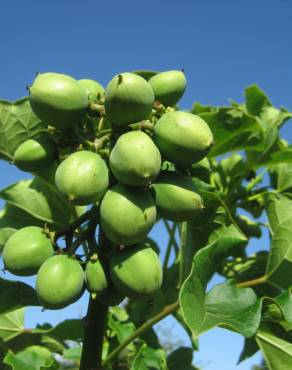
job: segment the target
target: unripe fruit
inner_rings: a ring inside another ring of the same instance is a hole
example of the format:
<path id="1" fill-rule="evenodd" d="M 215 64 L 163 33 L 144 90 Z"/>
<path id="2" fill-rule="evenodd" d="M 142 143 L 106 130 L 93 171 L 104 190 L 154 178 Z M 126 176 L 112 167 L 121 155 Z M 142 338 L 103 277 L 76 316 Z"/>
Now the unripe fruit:
<path id="1" fill-rule="evenodd" d="M 84 273 L 79 262 L 71 257 L 66 255 L 57 255 L 48 259 L 41 267 L 38 273 L 36 281 L 36 292 L 41 303 L 45 308 L 54 309 L 58 309 L 63 308 L 74 302 L 80 298 L 83 292 L 84 280 Z"/>
<path id="2" fill-rule="evenodd" d="M 205 121 L 198 116 L 187 112 L 174 111 L 165 114 L 158 120 L 154 128 L 154 141 L 161 153 L 163 158 L 181 166 L 187 166 L 204 158 L 210 150 L 213 142 L 213 136 L 209 127 Z"/>
<path id="3" fill-rule="evenodd" d="M 196 189 L 191 180 L 186 177 L 173 172 L 162 172 L 155 183 L 151 185 L 151 190 L 153 194 L 158 213 L 163 217 L 172 221 L 179 222 L 193 220 L 203 208 L 202 200 L 199 194 L 196 193 Z"/>
<path id="4" fill-rule="evenodd" d="M 88 97 L 84 88 L 73 78 L 67 75 L 54 73 L 44 73 L 37 76 L 29 90 L 31 107 L 34 112 L 44 123 L 60 129 L 72 128 L 71 127 L 81 122 L 86 113 L 88 105 Z"/>
<path id="5" fill-rule="evenodd" d="M 87 288 L 91 293 L 94 293 L 98 295 L 102 294 L 108 287 L 109 284 L 108 281 L 107 273 L 102 263 L 98 260 L 91 260 L 87 262 L 85 272 L 85 276 Z"/>
<path id="6" fill-rule="evenodd" d="M 55 146 L 51 140 L 43 136 L 44 137 L 32 138 L 27 140 L 22 143 L 16 150 L 14 154 L 13 161 L 17 167 L 23 171 L 28 172 L 34 172 L 42 170 L 51 166 L 54 161 L 56 157 L 56 150 Z"/>
<path id="7" fill-rule="evenodd" d="M 159 174 L 161 166 L 161 158 L 160 153 L 150 137 L 142 131 L 133 131 L 121 135 L 117 141 L 110 155 L 110 167 L 115 177 L 123 184 L 135 186 L 145 186 L 155 179 Z"/>
<path id="8" fill-rule="evenodd" d="M 172 71 L 161 72 L 150 78 L 149 83 L 153 90 L 155 97 L 155 99 L 162 103 L 163 105 L 168 106 L 172 106 L 176 104 L 180 100 L 183 95 L 186 88 L 186 79 L 184 73 L 181 71 L 172 70 Z"/>
<path id="9" fill-rule="evenodd" d="M 78 82 L 85 90 L 87 94 L 89 101 L 90 102 L 94 102 L 100 100 L 104 95 L 105 91 L 102 85 L 96 81 L 89 79 L 80 79 L 82 80 L 78 80 Z"/>
<path id="10" fill-rule="evenodd" d="M 100 212 L 100 216 L 101 226 L 108 238 L 114 243 L 124 245 L 130 245 L 143 241 L 152 228 L 156 220 L 156 208 L 152 197 L 150 191 L 137 188 L 131 188 L 118 184 L 107 191 L 101 203 Z"/>
<path id="11" fill-rule="evenodd" d="M 115 253 L 110 260 L 110 272 L 111 278 L 115 286 L 121 293 L 130 298 L 137 299 L 144 298 L 145 296 L 154 294 L 160 287 L 162 283 L 162 269 L 158 255 L 153 250 L 150 246 L 143 244 Z"/>
<path id="12" fill-rule="evenodd" d="M 105 93 L 105 109 L 107 118 L 115 125 L 124 126 L 146 119 L 151 114 L 154 101 L 154 95 L 151 87 L 143 78 L 133 73 L 121 73 L 123 74 L 116 75 L 110 82 L 106 88 Z"/>
<path id="13" fill-rule="evenodd" d="M 76 205 L 87 205 L 99 201 L 105 192 L 108 186 L 108 169 L 106 164 L 102 158 L 98 154 L 88 151 L 79 151 L 68 156 L 58 167 L 55 176 L 55 182 L 59 191 Z"/>
<path id="14" fill-rule="evenodd" d="M 54 250 L 51 241 L 44 233 L 42 228 L 34 226 L 28 226 L 16 231 L 8 240 L 5 245 L 2 253 L 5 268 L 10 272 L 16 275 L 23 276 L 28 276 L 36 274 L 43 263 L 54 254 Z"/>

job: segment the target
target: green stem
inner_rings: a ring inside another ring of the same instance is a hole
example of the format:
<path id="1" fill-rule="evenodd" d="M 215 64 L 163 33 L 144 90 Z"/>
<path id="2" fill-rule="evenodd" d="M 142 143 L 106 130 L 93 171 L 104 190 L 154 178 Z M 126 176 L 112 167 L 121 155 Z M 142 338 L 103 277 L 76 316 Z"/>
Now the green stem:
<path id="1" fill-rule="evenodd" d="M 180 266 L 179 279 L 178 288 L 180 288 L 188 275 L 191 269 L 192 261 L 192 254 L 193 252 L 191 246 L 188 242 L 189 233 L 189 229 L 188 222 L 182 222 L 181 225 L 181 235 L 180 256 Z"/>
<path id="2" fill-rule="evenodd" d="M 239 283 L 237 283 L 237 287 L 250 287 L 259 285 L 263 284 L 267 282 L 267 276 L 264 275 L 264 276 L 254 279 L 248 281 L 244 281 Z"/>
<path id="3" fill-rule="evenodd" d="M 106 366 L 108 364 L 130 343 L 142 334 L 149 329 L 155 324 L 174 312 L 179 308 L 179 303 L 177 300 L 176 302 L 171 304 L 167 306 L 159 313 L 152 318 L 147 321 L 142 325 L 131 335 L 123 342 L 113 350 L 103 362 L 103 366 Z"/>
<path id="4" fill-rule="evenodd" d="M 154 128 L 154 124 L 152 122 L 146 121 L 142 121 L 134 124 L 129 125 L 129 127 L 133 130 L 139 130 L 146 129 L 152 131 Z"/>
<path id="5" fill-rule="evenodd" d="M 104 337 L 106 326 L 106 319 L 108 307 L 90 297 L 89 301 L 87 314 L 84 320 L 84 331 L 82 351 L 79 370 L 102 370 L 102 352 Z"/>
<path id="6" fill-rule="evenodd" d="M 165 271 L 167 268 L 171 252 L 171 250 L 174 244 L 175 237 L 175 233 L 177 226 L 176 222 L 175 224 L 174 222 L 169 232 L 169 237 L 168 244 L 166 250 L 165 259 L 164 257 L 163 270 Z M 169 226 L 166 220 L 163 221 Z"/>

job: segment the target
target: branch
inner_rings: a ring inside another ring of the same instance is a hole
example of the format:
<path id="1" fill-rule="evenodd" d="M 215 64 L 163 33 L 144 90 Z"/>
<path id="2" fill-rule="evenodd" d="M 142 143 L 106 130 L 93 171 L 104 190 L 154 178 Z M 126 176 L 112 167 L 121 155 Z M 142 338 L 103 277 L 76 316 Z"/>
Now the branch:
<path id="1" fill-rule="evenodd" d="M 133 130 L 140 130 L 144 129 L 151 130 L 151 132 L 154 128 L 154 124 L 152 122 L 148 121 L 143 121 L 136 123 L 129 125 L 129 127 Z"/>
<path id="2" fill-rule="evenodd" d="M 102 352 L 106 323 L 106 319 L 108 307 L 104 305 L 90 296 L 87 314 L 84 320 L 84 333 L 82 351 L 80 363 L 80 370 L 102 370 L 101 361 L 102 363 Z"/>
<path id="3" fill-rule="evenodd" d="M 65 228 L 54 233 L 54 242 L 56 243 L 59 238 L 63 236 L 72 234 L 75 230 L 85 222 L 89 220 L 94 212 L 95 212 L 95 206 L 92 207 L 92 208 L 81 215 L 80 217 L 70 224 Z"/>
<path id="4" fill-rule="evenodd" d="M 142 325 L 131 335 L 123 342 L 112 351 L 104 361 L 102 365 L 105 366 L 111 362 L 126 346 L 143 333 L 149 329 L 155 324 L 174 312 L 179 308 L 179 303 L 177 300 L 176 302 L 167 306 L 159 313 L 150 319 Z"/>

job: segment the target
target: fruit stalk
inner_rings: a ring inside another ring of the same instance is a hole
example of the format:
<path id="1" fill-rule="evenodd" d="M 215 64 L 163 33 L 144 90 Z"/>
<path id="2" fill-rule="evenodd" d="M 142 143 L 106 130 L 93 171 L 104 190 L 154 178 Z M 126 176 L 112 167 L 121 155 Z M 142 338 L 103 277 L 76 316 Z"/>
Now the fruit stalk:
<path id="1" fill-rule="evenodd" d="M 101 370 L 102 368 L 101 361 L 102 363 L 102 352 L 104 335 L 106 324 L 106 319 L 108 307 L 104 305 L 90 296 L 86 318 L 85 316 L 84 321 L 84 332 L 82 352 L 81 356 L 80 365 L 80 370 Z"/>

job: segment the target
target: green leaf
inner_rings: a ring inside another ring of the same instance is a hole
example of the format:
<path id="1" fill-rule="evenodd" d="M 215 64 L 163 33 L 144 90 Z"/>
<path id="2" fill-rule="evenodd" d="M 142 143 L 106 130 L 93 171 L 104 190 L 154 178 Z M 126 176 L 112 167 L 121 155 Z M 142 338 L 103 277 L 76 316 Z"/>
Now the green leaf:
<path id="1" fill-rule="evenodd" d="M 28 98 L 23 98 L 14 103 L 6 101 L 0 101 L 0 158 L 4 159 L 8 161 L 12 160 L 13 155 L 16 149 L 22 142 L 35 135 L 46 130 L 45 126 L 33 112 L 31 109 Z"/>
<path id="2" fill-rule="evenodd" d="M 38 306 L 39 304 L 36 294 L 34 289 L 28 285 L 22 282 L 18 281 L 5 280 L 0 277 L 0 315 L 5 313 L 22 307 L 31 306 Z"/>
<path id="3" fill-rule="evenodd" d="M 289 338 L 285 338 L 284 334 L 280 332 L 275 327 L 269 326 L 262 326 L 257 333 L 256 338 L 257 343 L 261 350 L 264 356 L 266 362 L 270 370 L 287 370 L 291 368 L 292 358 L 292 342 Z"/>
<path id="4" fill-rule="evenodd" d="M 70 340 L 77 341 L 81 340 L 83 337 L 83 327 L 82 320 L 78 319 L 70 319 L 62 322 L 58 324 L 53 328 L 47 331 L 47 335 L 49 335 L 53 337 L 58 339 L 60 341 Z"/>
<path id="5" fill-rule="evenodd" d="M 121 314 L 121 310 L 117 311 L 118 310 L 111 310 L 111 313 L 109 317 L 108 324 L 109 328 L 114 332 L 117 337 L 119 343 L 120 343 L 124 342 L 127 338 L 135 332 L 135 326 L 132 322 L 128 321 L 128 318 Z"/>
<path id="6" fill-rule="evenodd" d="M 0 229 L 5 228 L 11 228 L 16 230 L 27 226 L 43 226 L 43 222 L 40 220 L 34 217 L 30 214 L 15 206 L 11 204 L 7 203 L 5 206 L 5 208 L 0 211 Z"/>
<path id="7" fill-rule="evenodd" d="M 187 370 L 197 370 L 197 368 L 192 365 L 193 355 L 193 348 L 185 347 L 180 347 L 168 355 L 167 360 L 167 362 L 168 370 L 176 370 L 180 369 Z"/>
<path id="8" fill-rule="evenodd" d="M 278 192 L 283 192 L 290 191 L 291 193 L 292 188 L 292 163 L 283 163 L 278 165 L 272 166 L 272 167 L 270 171 L 270 175 L 272 178 L 273 184 L 276 190 L 277 188 Z"/>
<path id="9" fill-rule="evenodd" d="M 15 354 L 11 352 L 8 352 L 4 359 L 4 363 L 11 366 L 12 370 L 41 370 L 51 368 L 49 369 L 57 368 L 53 365 L 56 364 L 54 359 L 49 350 L 43 347 L 39 346 L 30 346 L 24 350 Z"/>
<path id="10" fill-rule="evenodd" d="M 292 284 L 292 277 L 291 273 L 292 265 L 292 201 L 287 197 L 282 195 L 278 195 L 274 193 L 270 193 L 266 198 L 266 205 L 272 238 L 270 254 L 268 260 L 266 274 L 268 277 L 268 281 L 284 288 L 289 288 Z"/>
<path id="11" fill-rule="evenodd" d="M 204 119 L 208 124 L 214 136 L 214 144 L 209 156 L 211 157 L 226 153 L 227 152 L 243 149 L 253 149 L 257 146 L 262 149 L 262 137 L 263 131 L 261 126 L 259 120 L 245 112 L 245 110 L 241 107 L 236 108 L 234 107 L 222 107 L 217 109 L 214 111 L 201 113 L 200 117 Z"/>
<path id="12" fill-rule="evenodd" d="M 161 349 L 153 349 L 149 347 L 143 346 L 142 346 L 134 360 L 132 365 L 131 370 L 155 370 L 153 369 L 162 370 L 167 370 L 166 359 L 165 352 Z"/>
<path id="13" fill-rule="evenodd" d="M 43 179 L 37 177 L 32 180 L 26 180 L 20 181 L 4 189 L 0 193 L 0 197 L 5 200 L 10 204 L 19 208 L 34 217 L 47 223 L 63 227 L 73 220 L 73 208 L 58 192 L 55 187 L 54 187 Z"/>
<path id="14" fill-rule="evenodd" d="M 250 338 L 245 338 L 244 345 L 243 349 L 240 355 L 238 360 L 238 364 L 243 361 L 254 355 L 259 349 L 254 337 Z"/>
<path id="15" fill-rule="evenodd" d="M 261 313 L 261 301 L 257 299 L 256 295 L 252 289 L 248 288 L 237 288 L 233 282 L 229 281 L 215 287 L 205 296 L 202 286 L 198 278 L 193 273 L 187 280 L 184 285 L 180 296 L 180 300 L 183 313 L 186 322 L 195 335 L 199 336 L 202 333 L 216 326 L 220 326 L 237 332 L 246 337 L 250 337 L 254 335 L 260 323 Z"/>
<path id="16" fill-rule="evenodd" d="M 288 290 L 281 293 L 281 294 L 274 298 L 275 302 L 277 303 L 281 310 L 285 320 L 290 324 L 292 324 L 292 296 L 291 289 Z"/>
<path id="17" fill-rule="evenodd" d="M 19 334 L 23 331 L 24 319 L 24 310 L 25 309 L 22 308 L 3 314 L 0 315 L 0 338 L 5 341 L 7 341 L 11 339 Z"/>
<path id="18" fill-rule="evenodd" d="M 261 122 L 268 128 L 272 126 L 275 126 L 279 128 L 288 120 L 292 117 L 292 113 L 283 108 L 278 109 L 272 106 L 271 106 L 263 108 L 263 109 L 260 116 Z"/>
<path id="19" fill-rule="evenodd" d="M 265 93 L 255 84 L 253 84 L 245 89 L 245 96 L 246 106 L 249 113 L 253 115 L 260 115 L 263 109 L 269 106 L 271 106 L 271 103 Z"/>

